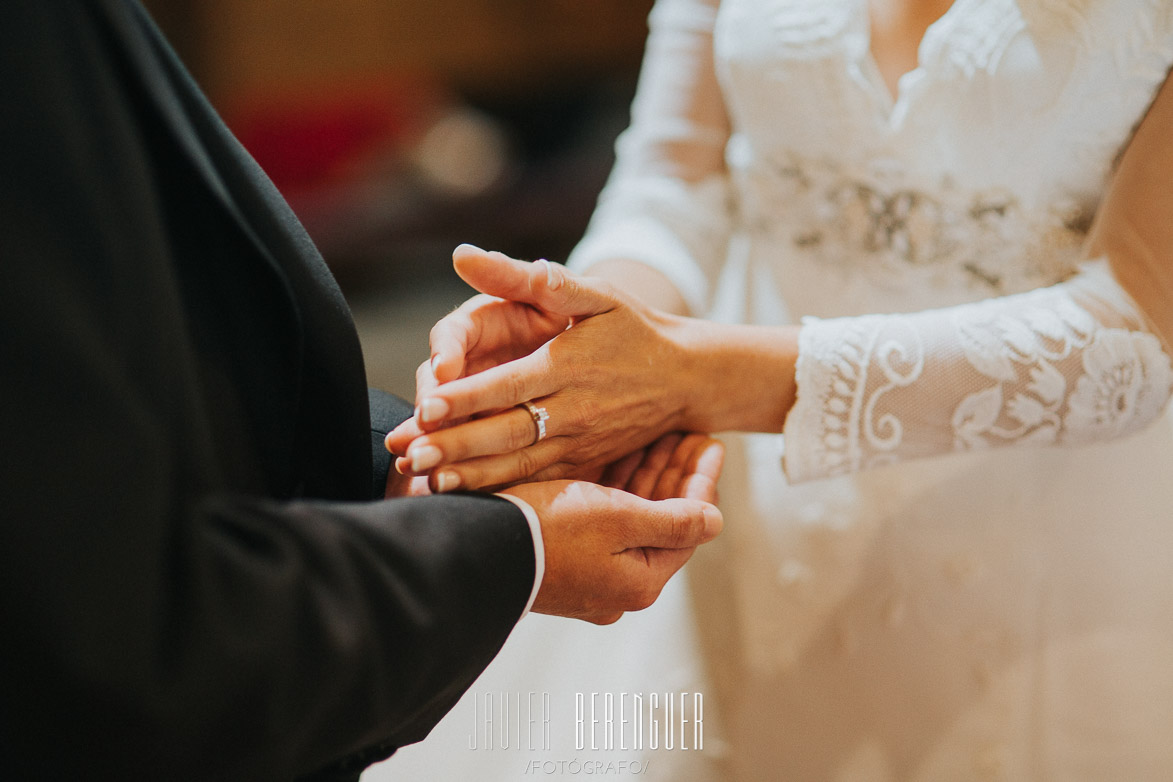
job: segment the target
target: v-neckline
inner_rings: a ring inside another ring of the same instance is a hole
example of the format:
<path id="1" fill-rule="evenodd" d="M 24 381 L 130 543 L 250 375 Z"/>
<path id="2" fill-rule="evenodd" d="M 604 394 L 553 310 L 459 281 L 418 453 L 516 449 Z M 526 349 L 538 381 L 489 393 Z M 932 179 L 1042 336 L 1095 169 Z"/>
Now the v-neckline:
<path id="1" fill-rule="evenodd" d="M 966 0 L 954 0 L 946 10 L 934 21 L 928 25 L 916 48 L 916 63 L 914 67 L 900 75 L 893 90 L 886 81 L 872 47 L 873 30 L 869 0 L 857 0 L 857 12 L 860 16 L 860 25 L 863 31 L 863 56 L 866 70 L 875 87 L 882 97 L 886 122 L 890 125 L 897 124 L 907 111 L 912 87 L 924 74 L 925 57 L 929 44 L 933 43 L 947 23 L 951 24 L 958 8 L 966 4 Z"/>

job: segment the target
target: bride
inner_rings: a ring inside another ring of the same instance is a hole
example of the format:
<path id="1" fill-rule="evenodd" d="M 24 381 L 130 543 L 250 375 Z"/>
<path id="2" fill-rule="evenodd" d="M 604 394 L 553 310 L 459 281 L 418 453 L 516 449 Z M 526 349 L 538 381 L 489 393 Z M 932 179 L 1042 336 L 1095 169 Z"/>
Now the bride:
<path id="1" fill-rule="evenodd" d="M 522 263 L 464 246 L 455 257 L 460 274 L 482 292 L 433 330 L 433 362 L 422 374 L 419 415 L 388 439 L 403 468 L 429 474 L 434 489 L 477 488 L 604 463 L 671 430 L 756 432 L 731 437 L 721 493 L 727 524 L 722 550 L 692 567 L 696 637 L 684 610 L 668 626 L 704 654 L 727 746 L 713 780 L 1165 779 L 1173 762 L 1173 424 L 1164 410 L 1173 384 L 1173 83 L 1173 3 L 1145 0 L 658 0 L 630 129 L 619 140 L 617 166 L 569 267 Z M 620 665 L 652 667 L 666 641 L 636 635 Z M 530 402 L 548 413 L 545 436 L 535 440 Z"/>

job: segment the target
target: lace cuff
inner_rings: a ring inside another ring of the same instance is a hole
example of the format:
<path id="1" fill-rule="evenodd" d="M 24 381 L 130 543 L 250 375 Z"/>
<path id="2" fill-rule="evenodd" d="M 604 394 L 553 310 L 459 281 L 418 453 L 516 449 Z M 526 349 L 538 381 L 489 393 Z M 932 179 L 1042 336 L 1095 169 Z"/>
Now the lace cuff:
<path id="1" fill-rule="evenodd" d="M 1173 369 L 1159 339 L 1147 330 L 1139 310 L 1101 262 L 1089 267 L 1070 282 L 1028 293 L 922 313 L 803 321 L 796 372 L 798 398 L 786 421 L 784 469 L 792 482 L 844 474 L 911 458 L 1011 444 L 1079 444 L 1133 434 L 1158 417 L 1173 391 Z"/>

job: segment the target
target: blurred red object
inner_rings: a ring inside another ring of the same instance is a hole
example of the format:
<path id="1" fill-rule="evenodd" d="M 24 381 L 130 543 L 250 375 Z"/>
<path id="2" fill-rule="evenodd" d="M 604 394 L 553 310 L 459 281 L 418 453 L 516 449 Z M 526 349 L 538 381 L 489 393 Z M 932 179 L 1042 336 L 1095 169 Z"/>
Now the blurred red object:
<path id="1" fill-rule="evenodd" d="M 359 184 L 370 177 L 372 168 L 382 169 L 410 148 L 448 103 L 445 91 L 425 76 L 380 78 L 338 85 L 326 90 L 306 90 L 238 96 L 224 112 L 229 126 L 286 197 L 294 203 L 321 190 L 333 190 Z"/>

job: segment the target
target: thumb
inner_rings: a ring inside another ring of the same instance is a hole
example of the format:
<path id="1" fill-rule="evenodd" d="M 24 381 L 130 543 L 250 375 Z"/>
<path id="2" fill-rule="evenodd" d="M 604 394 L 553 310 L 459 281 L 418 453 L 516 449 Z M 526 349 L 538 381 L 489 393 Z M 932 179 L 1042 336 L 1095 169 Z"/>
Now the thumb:
<path id="1" fill-rule="evenodd" d="M 463 280 L 478 291 L 505 299 L 532 305 L 551 313 L 572 318 L 590 317 L 614 309 L 619 303 L 609 284 L 603 281 L 577 276 L 559 265 L 542 260 L 531 263 L 515 260 L 501 253 L 486 251 L 469 244 L 461 244 L 453 253 L 454 269 Z"/>
<path id="2" fill-rule="evenodd" d="M 654 502 L 643 500 L 632 496 L 633 505 L 628 528 L 628 548 L 646 547 L 672 549 L 689 549 L 710 541 L 718 535 L 723 527 L 723 518 L 719 508 L 706 502 L 688 499 L 671 499 Z"/>

